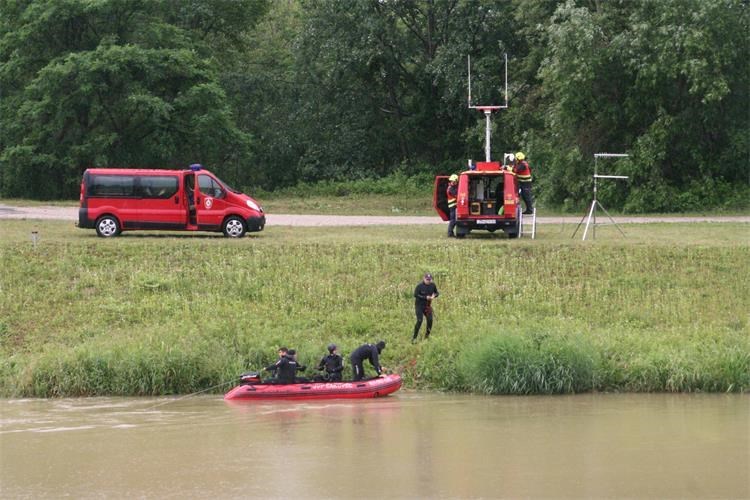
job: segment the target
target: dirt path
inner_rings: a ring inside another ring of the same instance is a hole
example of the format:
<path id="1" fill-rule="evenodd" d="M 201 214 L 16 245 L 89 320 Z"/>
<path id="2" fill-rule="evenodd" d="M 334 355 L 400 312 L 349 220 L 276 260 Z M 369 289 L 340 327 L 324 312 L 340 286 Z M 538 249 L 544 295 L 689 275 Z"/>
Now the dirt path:
<path id="1" fill-rule="evenodd" d="M 267 217 L 267 225 L 284 226 L 356 226 L 379 225 L 407 225 L 446 224 L 438 216 L 360 216 L 269 214 Z M 78 208 L 45 206 L 29 207 L 19 207 L 0 204 L 0 219 L 39 219 L 76 221 L 78 217 Z M 668 217 L 652 217 L 648 216 L 638 217 L 614 217 L 615 221 L 620 224 L 665 222 L 678 223 L 703 222 L 735 222 L 750 223 L 750 216 L 728 216 L 684 217 L 680 216 Z M 564 216 L 551 217 L 539 216 L 536 222 L 540 224 L 577 224 L 581 221 L 581 217 Z M 602 215 L 598 217 L 603 220 Z"/>

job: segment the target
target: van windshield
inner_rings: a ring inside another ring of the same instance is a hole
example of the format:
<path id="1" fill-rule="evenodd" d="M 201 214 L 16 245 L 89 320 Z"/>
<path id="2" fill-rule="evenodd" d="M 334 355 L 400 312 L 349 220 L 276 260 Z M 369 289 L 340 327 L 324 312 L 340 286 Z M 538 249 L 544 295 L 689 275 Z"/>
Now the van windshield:
<path id="1" fill-rule="evenodd" d="M 240 191 L 230 186 L 225 182 L 217 177 L 214 178 L 227 190 L 232 192 L 236 194 L 245 194 Z"/>

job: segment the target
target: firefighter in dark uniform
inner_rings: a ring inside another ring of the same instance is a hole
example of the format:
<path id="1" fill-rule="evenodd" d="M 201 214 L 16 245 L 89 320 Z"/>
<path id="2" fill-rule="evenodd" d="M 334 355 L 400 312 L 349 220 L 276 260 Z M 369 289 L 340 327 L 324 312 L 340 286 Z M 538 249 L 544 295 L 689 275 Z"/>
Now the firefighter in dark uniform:
<path id="1" fill-rule="evenodd" d="M 381 340 L 376 344 L 364 344 L 356 349 L 350 356 L 350 360 L 352 365 L 353 375 L 353 380 L 358 381 L 364 379 L 364 373 L 363 360 L 368 359 L 380 377 L 384 370 L 379 361 L 379 356 L 386 345 L 385 341 Z"/>
<path id="2" fill-rule="evenodd" d="M 278 352 L 279 358 L 276 363 L 265 368 L 266 371 L 273 371 L 275 375 L 274 379 L 267 380 L 264 382 L 278 384 L 290 384 L 295 382 L 296 367 L 296 363 L 292 364 L 288 355 L 288 349 L 285 347 L 281 347 Z"/>
<path id="3" fill-rule="evenodd" d="M 456 224 L 456 212 L 458 188 L 458 176 L 454 174 L 449 177 L 449 184 L 446 192 L 448 208 L 449 208 L 449 214 L 448 237 L 455 237 L 454 228 Z"/>
<path id="4" fill-rule="evenodd" d="M 515 156 L 515 164 L 513 170 L 519 183 L 522 197 L 526 206 L 524 214 L 532 214 L 534 201 L 531 188 L 532 184 L 532 173 L 529 165 L 527 161 L 525 161 L 525 156 L 523 152 L 517 152 Z"/>
<path id="5" fill-rule="evenodd" d="M 287 356 L 290 365 L 294 368 L 295 376 L 295 383 L 306 383 L 310 380 L 304 377 L 299 377 L 295 375 L 298 371 L 306 371 L 306 366 L 299 363 L 297 359 L 297 354 L 295 349 L 288 349 Z"/>
<path id="6" fill-rule="evenodd" d="M 337 352 L 337 346 L 331 343 L 328 347 L 329 354 L 323 357 L 317 367 L 317 370 L 325 370 L 324 380 L 335 382 L 342 381 L 343 361 L 342 357 Z"/>
<path id="7" fill-rule="evenodd" d="M 416 341 L 424 317 L 427 319 L 425 339 L 429 338 L 433 322 L 433 314 L 431 305 L 431 301 L 440 295 L 433 281 L 433 277 L 430 273 L 426 273 L 423 278 L 422 282 L 417 285 L 414 292 L 415 302 L 416 323 L 414 327 L 412 342 Z"/>

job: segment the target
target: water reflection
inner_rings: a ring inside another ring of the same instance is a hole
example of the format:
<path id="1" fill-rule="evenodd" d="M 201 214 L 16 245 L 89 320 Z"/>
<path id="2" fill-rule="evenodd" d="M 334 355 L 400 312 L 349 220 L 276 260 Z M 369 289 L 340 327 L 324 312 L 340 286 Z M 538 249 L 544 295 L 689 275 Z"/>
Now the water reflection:
<path id="1" fill-rule="evenodd" d="M 113 497 L 211 497 L 221 498 L 364 497 L 369 498 L 632 497 L 750 498 L 748 425 L 750 421 L 750 397 L 739 395 L 590 395 L 555 397 L 479 397 L 401 392 L 396 396 L 373 400 L 320 402 L 228 403 L 217 397 L 197 397 L 179 400 L 119 398 L 0 401 L 0 492 L 4 498 Z"/>

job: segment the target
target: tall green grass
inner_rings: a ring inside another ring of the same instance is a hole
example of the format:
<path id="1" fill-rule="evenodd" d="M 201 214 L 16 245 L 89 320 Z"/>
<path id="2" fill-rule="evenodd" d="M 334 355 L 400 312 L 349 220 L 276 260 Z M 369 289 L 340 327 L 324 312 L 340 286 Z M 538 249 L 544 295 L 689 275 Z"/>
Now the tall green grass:
<path id="1" fill-rule="evenodd" d="M 538 240 L 513 240 L 479 234 L 460 241 L 444 239 L 442 226 L 347 228 L 272 228 L 238 241 L 205 234 L 131 232 L 111 240 L 98 239 L 92 231 L 74 229 L 70 223 L 30 221 L 0 221 L 2 272 L 0 279 L 0 394 L 7 396 L 124 395 L 188 393 L 212 387 L 219 393 L 243 371 L 270 365 L 280 344 L 298 349 L 302 363 L 314 366 L 333 340 L 346 355 L 364 341 L 387 340 L 382 364 L 403 375 L 409 387 L 497 394 L 566 393 L 586 391 L 747 391 L 750 387 L 750 272 L 750 233 L 744 224 L 711 224 L 628 226 L 628 239 L 602 231 L 595 242 L 570 240 L 572 228 L 541 227 Z M 435 301 L 435 325 L 431 339 L 411 345 L 414 287 L 427 269 L 434 274 L 441 296 Z M 40 240 L 34 248 L 28 233 L 37 230 Z"/>
<path id="2" fill-rule="evenodd" d="M 553 394 L 585 392 L 596 388 L 595 371 L 599 355 L 591 343 L 582 336 L 554 336 L 543 333 L 536 333 L 531 335 L 497 335 L 483 339 L 474 346 L 464 352 L 459 361 L 458 368 L 464 376 L 464 388 L 476 392 L 488 394 Z"/>

